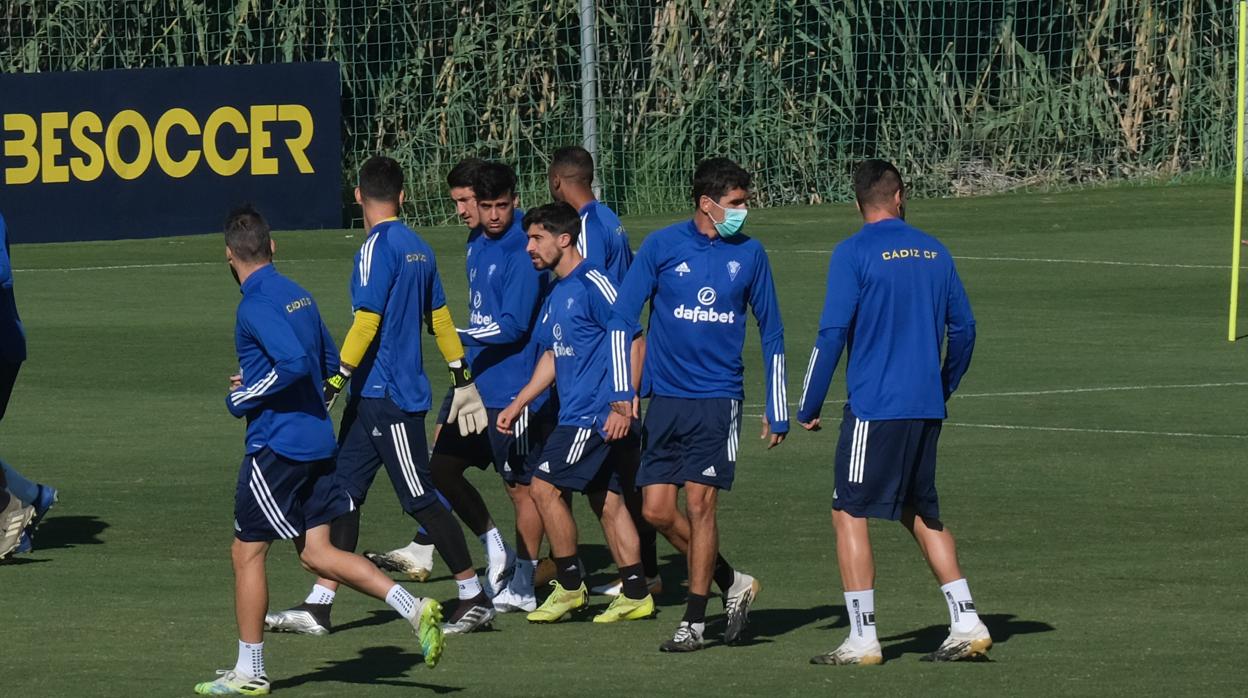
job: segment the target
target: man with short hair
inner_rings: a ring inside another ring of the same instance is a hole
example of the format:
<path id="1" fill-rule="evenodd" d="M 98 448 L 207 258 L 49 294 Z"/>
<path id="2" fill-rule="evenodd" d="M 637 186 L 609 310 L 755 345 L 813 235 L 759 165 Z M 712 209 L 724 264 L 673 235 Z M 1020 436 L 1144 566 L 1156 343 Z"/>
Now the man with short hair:
<path id="1" fill-rule="evenodd" d="M 650 322 L 641 393 L 651 397 L 643 427 L 643 456 L 637 484 L 643 488 L 645 517 L 688 558 L 689 589 L 687 609 L 672 638 L 661 645 L 661 651 L 684 652 L 702 649 L 707 601 L 712 578 L 721 589 L 727 618 L 724 641 L 731 645 L 741 637 L 751 604 L 762 586 L 754 577 L 734 570 L 718 552 L 717 500 L 719 491 L 731 488 L 737 459 L 743 391 L 743 352 L 748 305 L 759 323 L 768 388 L 762 437 L 773 447 L 782 443 L 788 431 L 783 330 L 768 258 L 760 242 L 740 233 L 747 211 L 751 175 L 728 158 L 714 158 L 699 164 L 692 180 L 693 218 L 652 233 L 643 243 L 619 291 L 611 327 L 615 381 L 627 380 L 631 358 L 623 345 L 646 300 L 651 302 Z M 618 399 L 612 406 L 617 412 L 632 413 L 631 402 Z M 685 488 L 687 514 L 677 507 L 678 491 Z"/>
<path id="2" fill-rule="evenodd" d="M 419 640 L 426 665 L 434 667 L 442 655 L 441 607 L 435 599 L 417 599 L 360 556 L 337 549 L 330 539 L 329 522 L 353 510 L 353 502 L 334 477 L 335 438 L 322 391 L 322 383 L 339 372 L 339 356 L 309 292 L 279 273 L 272 263 L 274 247 L 266 221 L 255 209 L 245 208 L 232 212 L 225 226 L 226 258 L 243 295 L 237 311 L 235 337 L 240 373 L 231 377 L 226 405 L 233 417 L 246 418 L 245 453 L 237 481 L 232 555 L 235 574 L 235 607 L 240 639 L 237 664 L 214 681 L 196 684 L 197 694 L 266 695 L 270 689 L 263 658 L 263 629 L 268 599 L 265 560 L 272 540 L 292 539 L 304 565 L 317 573 L 384 601 L 408 620 Z"/>
<path id="3" fill-rule="evenodd" d="M 592 155 L 582 147 L 573 145 L 560 148 L 553 153 L 548 172 L 548 186 L 553 200 L 567 203 L 577 210 L 580 220 L 580 230 L 577 240 L 577 249 L 582 258 L 598 267 L 617 288 L 621 284 L 633 258 L 627 233 L 615 212 L 597 199 L 593 189 L 594 163 Z M 641 541 L 641 556 L 649 588 L 654 595 L 662 592 L 662 581 L 659 574 L 656 544 L 656 530 L 644 520 L 640 493 L 633 488 L 626 488 L 624 495 Z M 592 593 L 618 597 L 623 587 L 619 579 L 590 589 Z M 640 366 L 644 357 L 638 354 L 633 357 L 635 365 Z M 644 343 L 638 343 L 637 349 L 644 347 Z"/>
<path id="4" fill-rule="evenodd" d="M 354 511 L 332 523 L 335 544 L 353 553 L 358 543 L 359 513 L 379 468 L 384 464 L 403 510 L 423 525 L 457 581 L 459 602 L 447 623 L 465 633 L 489 624 L 495 613 L 477 578 L 464 536 L 449 509 L 438 500 L 429 468 L 424 419 L 432 404 L 430 384 L 423 368 L 422 323 L 432 331 L 450 371 L 453 388 L 449 421 L 463 433 L 478 433 L 486 428 L 486 412 L 464 359 L 464 351 L 448 309 L 434 253 L 426 242 L 397 218 L 404 200 L 402 169 L 395 160 L 376 155 L 362 165 L 355 194 L 368 234 L 357 255 L 350 284 L 354 321 L 341 348 L 341 369 L 326 381 L 325 394 L 328 404 L 350 382 L 353 414 L 343 416 L 343 434 L 337 456 L 336 476 L 353 499 Z M 319 579 L 302 605 L 266 616 L 270 629 L 309 634 L 327 634 L 337 585 L 328 579 Z"/>
<path id="5" fill-rule="evenodd" d="M 648 590 L 640 556 L 638 534 L 621 492 L 633 488 L 639 456 L 639 443 L 630 416 L 614 412 L 610 406 L 613 397 L 629 400 L 627 387 L 613 383 L 608 327 L 617 289 L 603 271 L 580 256 L 578 241 L 581 224 L 575 209 L 565 203 L 552 203 L 529 211 L 522 221 L 528 237 L 527 249 L 535 268 L 552 271 L 557 278 L 544 304 L 537 335 L 544 351 L 530 382 L 498 417 L 497 428 L 506 434 L 528 402 L 556 383 L 559 396 L 558 425 L 548 438 L 532 480 L 531 493 L 541 515 L 558 573 L 552 590 L 543 605 L 527 615 L 529 622 L 556 623 L 587 604 L 584 570 L 577 557 L 577 530 L 567 498 L 571 492 L 585 492 L 600 520 L 611 554 L 619 569 L 623 587 L 608 609 L 594 618 L 596 624 L 639 619 L 654 615 L 654 601 Z"/>
<path id="6" fill-rule="evenodd" d="M 830 261 L 825 304 L 798 408 L 798 421 L 809 431 L 820 429 L 820 414 L 836 365 L 848 341 L 850 347 L 846 377 L 848 395 L 836 453 L 832 512 L 838 560 L 851 627 L 849 636 L 837 649 L 811 659 L 812 664 L 880 664 L 883 660 L 875 626 L 874 561 L 868 530 L 868 518 L 900 521 L 915 539 L 939 583 L 950 614 L 950 634 L 927 661 L 954 661 L 984 656 L 992 644 L 990 633 L 980 620 L 958 561 L 953 537 L 941 521 L 935 482 L 936 449 L 947 402 L 970 364 L 976 323 L 950 253 L 939 241 L 905 222 L 905 188 L 897 168 L 882 160 L 866 160 L 853 173 L 856 203 L 865 223 L 859 231 L 836 246 Z"/>
<path id="7" fill-rule="evenodd" d="M 432 574 L 435 546 L 422 526 L 408 545 L 385 552 L 364 551 L 364 555 L 382 569 L 401 574 L 414 581 L 425 581 Z M 477 206 L 472 190 L 472 178 L 477 168 L 486 161 L 479 158 L 469 157 L 461 160 L 451 169 L 446 178 L 449 197 L 454 203 L 457 217 L 472 231 L 478 224 Z M 434 442 L 436 442 L 442 426 L 442 422 L 435 422 Z M 451 504 L 439 493 L 440 500 L 449 508 Z"/>
<path id="8" fill-rule="evenodd" d="M 531 611 L 537 606 L 533 586 L 537 557 L 543 533 L 541 517 L 528 492 L 534 459 L 551 427 L 546 394 L 542 394 L 521 413 L 510 436 L 491 429 L 482 434 L 463 435 L 456 429 L 442 428 L 434 445 L 431 465 L 438 490 L 451 502 L 453 510 L 487 547 L 488 564 L 485 584 L 498 612 Z M 494 161 L 480 164 L 473 173 L 472 184 L 479 225 L 468 235 L 466 264 L 469 292 L 469 326 L 460 332 L 477 385 L 492 422 L 517 397 L 536 365 L 539 348 L 531 333 L 547 283 L 547 273 L 535 270 L 525 250 L 527 242 L 521 223 L 522 214 L 516 207 L 516 175 L 510 167 Z M 463 476 L 468 467 L 487 468 L 491 463 L 501 476 L 516 513 L 516 551 L 507 547 L 480 494 Z"/>
<path id="9" fill-rule="evenodd" d="M 33 536 L 36 526 L 57 500 L 57 489 L 33 482 L 0 459 L 0 559 L 19 553 L 30 552 L 33 548 Z M 6 224 L 0 215 L 0 421 L 4 417 L 21 364 L 27 359 L 25 334 L 17 309 L 13 290 L 14 282 Z"/>

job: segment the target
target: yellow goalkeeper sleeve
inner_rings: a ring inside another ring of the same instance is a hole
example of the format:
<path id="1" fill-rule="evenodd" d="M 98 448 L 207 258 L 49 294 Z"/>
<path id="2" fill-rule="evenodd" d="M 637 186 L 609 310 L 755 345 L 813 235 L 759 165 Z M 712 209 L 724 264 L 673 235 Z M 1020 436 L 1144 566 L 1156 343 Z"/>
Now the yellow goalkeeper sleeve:
<path id="1" fill-rule="evenodd" d="M 357 310 L 354 315 L 353 323 L 343 343 L 340 353 L 340 363 L 353 369 L 359 365 L 378 332 L 381 320 L 381 315 L 363 310 Z"/>
<path id="2" fill-rule="evenodd" d="M 435 336 L 437 345 L 445 360 L 448 364 L 461 359 L 466 355 L 450 312 L 447 306 L 443 306 L 432 311 L 430 321 L 430 326 Z"/>

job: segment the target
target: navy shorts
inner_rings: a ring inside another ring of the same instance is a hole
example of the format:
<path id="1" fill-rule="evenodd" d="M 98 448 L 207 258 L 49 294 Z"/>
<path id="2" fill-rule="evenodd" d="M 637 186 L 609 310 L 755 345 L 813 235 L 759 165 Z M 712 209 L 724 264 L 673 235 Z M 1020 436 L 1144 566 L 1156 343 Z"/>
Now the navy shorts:
<path id="1" fill-rule="evenodd" d="M 307 530 L 327 523 L 353 509 L 352 501 L 334 479 L 334 460 L 298 461 L 285 458 L 267 447 L 245 457 L 240 467 L 235 500 L 235 537 L 245 542 L 266 542 L 281 539 L 293 539 L 303 535 Z"/>
<path id="2" fill-rule="evenodd" d="M 657 396 L 650 400 L 643 422 L 642 459 L 636 482 L 638 487 L 655 484 L 684 484 L 691 481 L 729 491 L 733 482 L 741 428 L 741 401 L 729 398 L 712 398 L 692 399 Z"/>
<path id="3" fill-rule="evenodd" d="M 640 455 L 640 440 L 634 433 L 614 442 L 605 442 L 596 428 L 561 425 L 556 427 L 547 440 L 533 475 L 559 488 L 582 492 L 600 492 L 605 490 L 620 494 L 624 487 L 632 487 Z"/>
<path id="4" fill-rule="evenodd" d="M 939 519 L 939 508 L 935 482 L 936 453 L 942 422 L 938 419 L 891 420 L 868 421 L 857 418 L 846 404 L 835 460 L 835 488 L 833 494 L 833 509 L 845 511 L 854 516 L 898 520 L 904 507 L 911 507 L 923 518 Z"/>
<path id="5" fill-rule="evenodd" d="M 408 513 L 414 513 L 438 501 L 429 467 L 427 443 L 424 428 L 425 412 L 407 413 L 387 398 L 362 398 L 354 406 L 353 415 L 344 415 L 344 424 L 350 418 L 341 438 L 336 465 L 336 475 L 343 488 L 348 492 L 357 506 L 362 505 L 380 467 L 384 465 L 403 510 Z"/>
<path id="6" fill-rule="evenodd" d="M 502 434 L 495 426 L 501 409 L 487 408 L 488 424 L 483 433 L 461 436 L 457 424 L 447 424 L 453 390 L 448 392 L 439 412 L 438 423 L 444 425 L 434 446 L 434 453 L 462 459 L 483 470 L 492 464 L 505 482 L 515 484 L 529 484 L 546 439 L 554 428 L 555 419 L 551 411 L 551 400 L 535 411 L 526 408 L 515 422 L 512 435 Z"/>

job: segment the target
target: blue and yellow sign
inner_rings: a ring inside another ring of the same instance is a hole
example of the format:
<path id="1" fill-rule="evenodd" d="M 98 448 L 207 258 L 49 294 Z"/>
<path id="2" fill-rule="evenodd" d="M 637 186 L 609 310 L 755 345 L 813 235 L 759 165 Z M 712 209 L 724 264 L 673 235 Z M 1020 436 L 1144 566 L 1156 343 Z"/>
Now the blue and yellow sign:
<path id="1" fill-rule="evenodd" d="M 276 229 L 338 228 L 342 220 L 339 73 L 335 63 L 294 64 L 0 75 L 0 208 L 14 242 L 51 242 L 75 240 L 134 238 L 217 232 L 232 206 L 254 203 Z"/>

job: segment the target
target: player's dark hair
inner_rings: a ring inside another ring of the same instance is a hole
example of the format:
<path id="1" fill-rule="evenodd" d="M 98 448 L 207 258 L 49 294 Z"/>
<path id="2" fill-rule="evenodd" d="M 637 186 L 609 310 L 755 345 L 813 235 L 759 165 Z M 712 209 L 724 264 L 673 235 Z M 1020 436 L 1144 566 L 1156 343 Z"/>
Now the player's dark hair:
<path id="1" fill-rule="evenodd" d="M 472 176 L 472 187 L 475 198 L 479 201 L 491 201 L 514 196 L 516 191 L 517 178 L 513 169 L 507 165 L 497 162 L 483 162 L 475 171 Z"/>
<path id="2" fill-rule="evenodd" d="M 583 147 L 574 145 L 562 147 L 555 151 L 552 157 L 550 169 L 556 174 L 561 177 L 578 181 L 588 186 L 592 184 L 594 175 L 594 162 L 591 154 Z"/>
<path id="3" fill-rule="evenodd" d="M 468 157 L 459 161 L 449 172 L 446 179 L 449 188 L 473 187 L 473 175 L 486 161 L 480 158 L 474 157 Z"/>
<path id="4" fill-rule="evenodd" d="M 702 196 L 706 196 L 717 202 L 730 191 L 737 188 L 749 190 L 751 182 L 751 175 L 731 159 L 720 157 L 704 160 L 696 168 L 692 184 L 692 197 L 695 207 Z"/>
<path id="5" fill-rule="evenodd" d="M 540 225 L 555 236 L 566 234 L 571 236 L 572 244 L 576 245 L 580 231 L 580 219 L 576 209 L 564 202 L 553 202 L 528 210 L 523 218 L 522 225 L 526 232 L 534 225 Z"/>
<path id="6" fill-rule="evenodd" d="M 397 161 L 389 157 L 383 156 L 372 156 L 361 167 L 359 175 L 359 187 L 362 197 L 369 200 L 398 204 L 404 181 L 403 171 Z"/>
<path id="7" fill-rule="evenodd" d="M 272 258 L 272 250 L 270 228 L 267 222 L 254 206 L 246 204 L 231 211 L 224 226 L 225 242 L 234 257 L 243 262 L 269 262 Z"/>
<path id="8" fill-rule="evenodd" d="M 899 191 L 904 193 L 904 183 L 898 170 L 888 161 L 877 159 L 869 159 L 858 165 L 853 174 L 854 192 L 860 208 L 888 205 Z"/>

